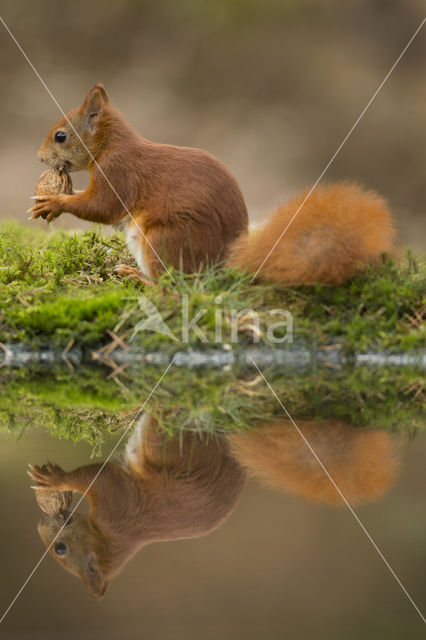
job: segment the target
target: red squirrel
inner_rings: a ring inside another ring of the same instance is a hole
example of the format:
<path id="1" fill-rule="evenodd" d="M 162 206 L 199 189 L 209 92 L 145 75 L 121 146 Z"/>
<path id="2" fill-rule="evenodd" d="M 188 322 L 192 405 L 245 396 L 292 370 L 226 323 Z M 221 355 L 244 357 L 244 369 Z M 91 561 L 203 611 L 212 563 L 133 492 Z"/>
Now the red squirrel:
<path id="1" fill-rule="evenodd" d="M 245 472 L 231 455 L 226 440 L 220 437 L 204 438 L 188 431 L 181 437 L 169 438 L 158 430 L 155 419 L 145 414 L 130 437 L 123 460 L 119 463 L 109 461 L 100 472 L 102 464 L 90 464 L 66 473 L 57 465 L 48 464 L 42 467 L 31 466 L 29 473 L 36 482 L 37 488 L 69 490 L 82 494 L 87 492 L 91 515 L 73 514 L 65 527 L 60 531 L 68 515 L 45 515 L 37 528 L 46 548 L 60 532 L 49 552 L 68 572 L 80 577 L 91 595 L 97 598 L 103 595 L 110 580 L 138 550 L 151 542 L 199 537 L 207 534 L 222 524 L 235 507 L 244 485 Z"/>
<path id="2" fill-rule="evenodd" d="M 322 282 L 335 285 L 353 276 L 359 267 L 379 261 L 381 254 L 392 251 L 395 231 L 391 215 L 381 197 L 350 182 L 316 187 L 295 217 L 306 193 L 280 207 L 262 230 L 249 234 L 247 207 L 236 180 L 222 162 L 204 150 L 155 143 L 139 136 L 111 104 L 105 88 L 97 83 L 89 92 L 81 107 L 72 110 L 51 128 L 38 152 L 38 158 L 50 167 L 67 171 L 89 170 L 90 183 L 85 191 L 69 195 L 39 195 L 30 211 L 32 218 L 44 217 L 50 222 L 65 211 L 81 219 L 99 223 L 120 225 L 126 232 L 128 245 L 139 267 L 139 271 L 125 265 L 117 267 L 118 273 L 141 279 L 156 277 L 168 264 L 189 273 L 209 264 L 226 263 L 246 272 L 255 272 L 262 266 L 258 277 L 286 284 Z M 276 243 L 276 248 L 261 266 Z M 287 231 L 279 238 L 292 219 Z"/>
<path id="3" fill-rule="evenodd" d="M 35 488 L 87 493 L 90 509 L 89 516 L 74 512 L 64 527 L 64 523 L 70 514 L 44 515 L 38 526 L 39 534 L 50 553 L 63 568 L 82 579 L 89 593 L 96 598 L 103 596 L 109 582 L 138 550 L 152 542 L 204 536 L 223 524 L 235 508 L 243 489 L 248 471 L 267 485 L 322 503 L 343 506 L 341 498 L 303 440 L 288 420 L 269 420 L 254 426 L 253 430 L 231 434 L 226 438 L 220 435 L 202 437 L 194 430 L 185 432 L 182 437 L 167 438 L 151 415 L 144 415 L 129 440 L 122 463 L 108 462 L 99 474 L 102 464 L 91 464 L 67 473 L 57 465 L 31 466 L 29 473 L 36 483 Z M 378 498 L 390 487 L 395 477 L 396 453 L 395 444 L 387 432 L 357 429 L 340 421 L 331 421 L 318 424 L 314 421 L 300 421 L 299 426 L 346 499 L 352 504 Z"/>

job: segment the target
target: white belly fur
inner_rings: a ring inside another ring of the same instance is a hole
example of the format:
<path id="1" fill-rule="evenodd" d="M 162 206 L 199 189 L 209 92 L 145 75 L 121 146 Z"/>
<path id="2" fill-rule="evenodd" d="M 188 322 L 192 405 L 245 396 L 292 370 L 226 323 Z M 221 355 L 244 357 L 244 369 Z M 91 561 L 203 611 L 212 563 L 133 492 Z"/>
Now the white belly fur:
<path id="1" fill-rule="evenodd" d="M 140 461 L 140 451 L 143 439 L 144 428 L 148 418 L 147 414 L 144 412 L 137 422 L 131 433 L 126 445 L 125 452 L 125 456 L 128 462 L 136 464 Z"/>
<path id="2" fill-rule="evenodd" d="M 137 226 L 134 225 L 134 223 L 130 222 L 125 231 L 126 235 L 126 243 L 130 251 L 135 259 L 139 269 L 144 275 L 149 276 L 150 274 L 148 267 L 145 261 L 144 253 L 143 248 L 140 237 L 141 233 Z"/>

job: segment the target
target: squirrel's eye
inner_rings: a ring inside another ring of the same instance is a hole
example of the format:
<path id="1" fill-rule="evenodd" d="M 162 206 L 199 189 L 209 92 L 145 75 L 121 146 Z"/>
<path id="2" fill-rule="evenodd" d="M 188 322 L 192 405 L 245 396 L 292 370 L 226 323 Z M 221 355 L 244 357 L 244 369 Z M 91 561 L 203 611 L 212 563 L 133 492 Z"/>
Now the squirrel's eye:
<path id="1" fill-rule="evenodd" d="M 55 553 L 58 555 L 65 555 L 67 552 L 67 546 L 63 543 L 57 543 L 54 545 Z"/>
<path id="2" fill-rule="evenodd" d="M 57 131 L 54 136 L 55 142 L 57 142 L 61 143 L 65 141 L 67 137 L 67 136 L 66 132 L 62 131 Z"/>

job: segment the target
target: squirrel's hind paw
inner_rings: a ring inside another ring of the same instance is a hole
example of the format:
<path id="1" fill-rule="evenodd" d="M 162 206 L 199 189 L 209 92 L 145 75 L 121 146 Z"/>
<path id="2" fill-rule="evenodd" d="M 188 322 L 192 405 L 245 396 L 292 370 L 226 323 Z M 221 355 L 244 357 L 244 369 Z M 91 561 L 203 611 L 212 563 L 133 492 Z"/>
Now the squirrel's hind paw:
<path id="1" fill-rule="evenodd" d="M 114 272 L 121 276 L 121 277 L 126 276 L 131 279 L 134 279 L 147 285 L 153 285 L 153 280 L 148 276 L 138 269 L 125 264 L 121 264 L 114 267 Z"/>

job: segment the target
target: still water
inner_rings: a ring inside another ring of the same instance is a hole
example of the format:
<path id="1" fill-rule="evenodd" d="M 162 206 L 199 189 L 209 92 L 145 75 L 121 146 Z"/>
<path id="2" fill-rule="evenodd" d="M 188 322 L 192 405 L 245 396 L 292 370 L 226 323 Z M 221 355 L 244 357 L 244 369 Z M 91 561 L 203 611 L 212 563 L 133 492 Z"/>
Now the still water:
<path id="1" fill-rule="evenodd" d="M 287 367 L 197 368 L 133 365 L 112 372 L 109 367 L 50 365 L 43 368 L 3 368 L 0 419 L 1 431 L 1 616 L 8 610 L 0 628 L 4 638 L 233 638 L 422 638 L 426 629 L 417 608 L 424 614 L 426 595 L 425 441 L 421 370 L 400 363 L 389 367 L 365 365 L 339 370 L 330 366 L 312 370 Z"/>

